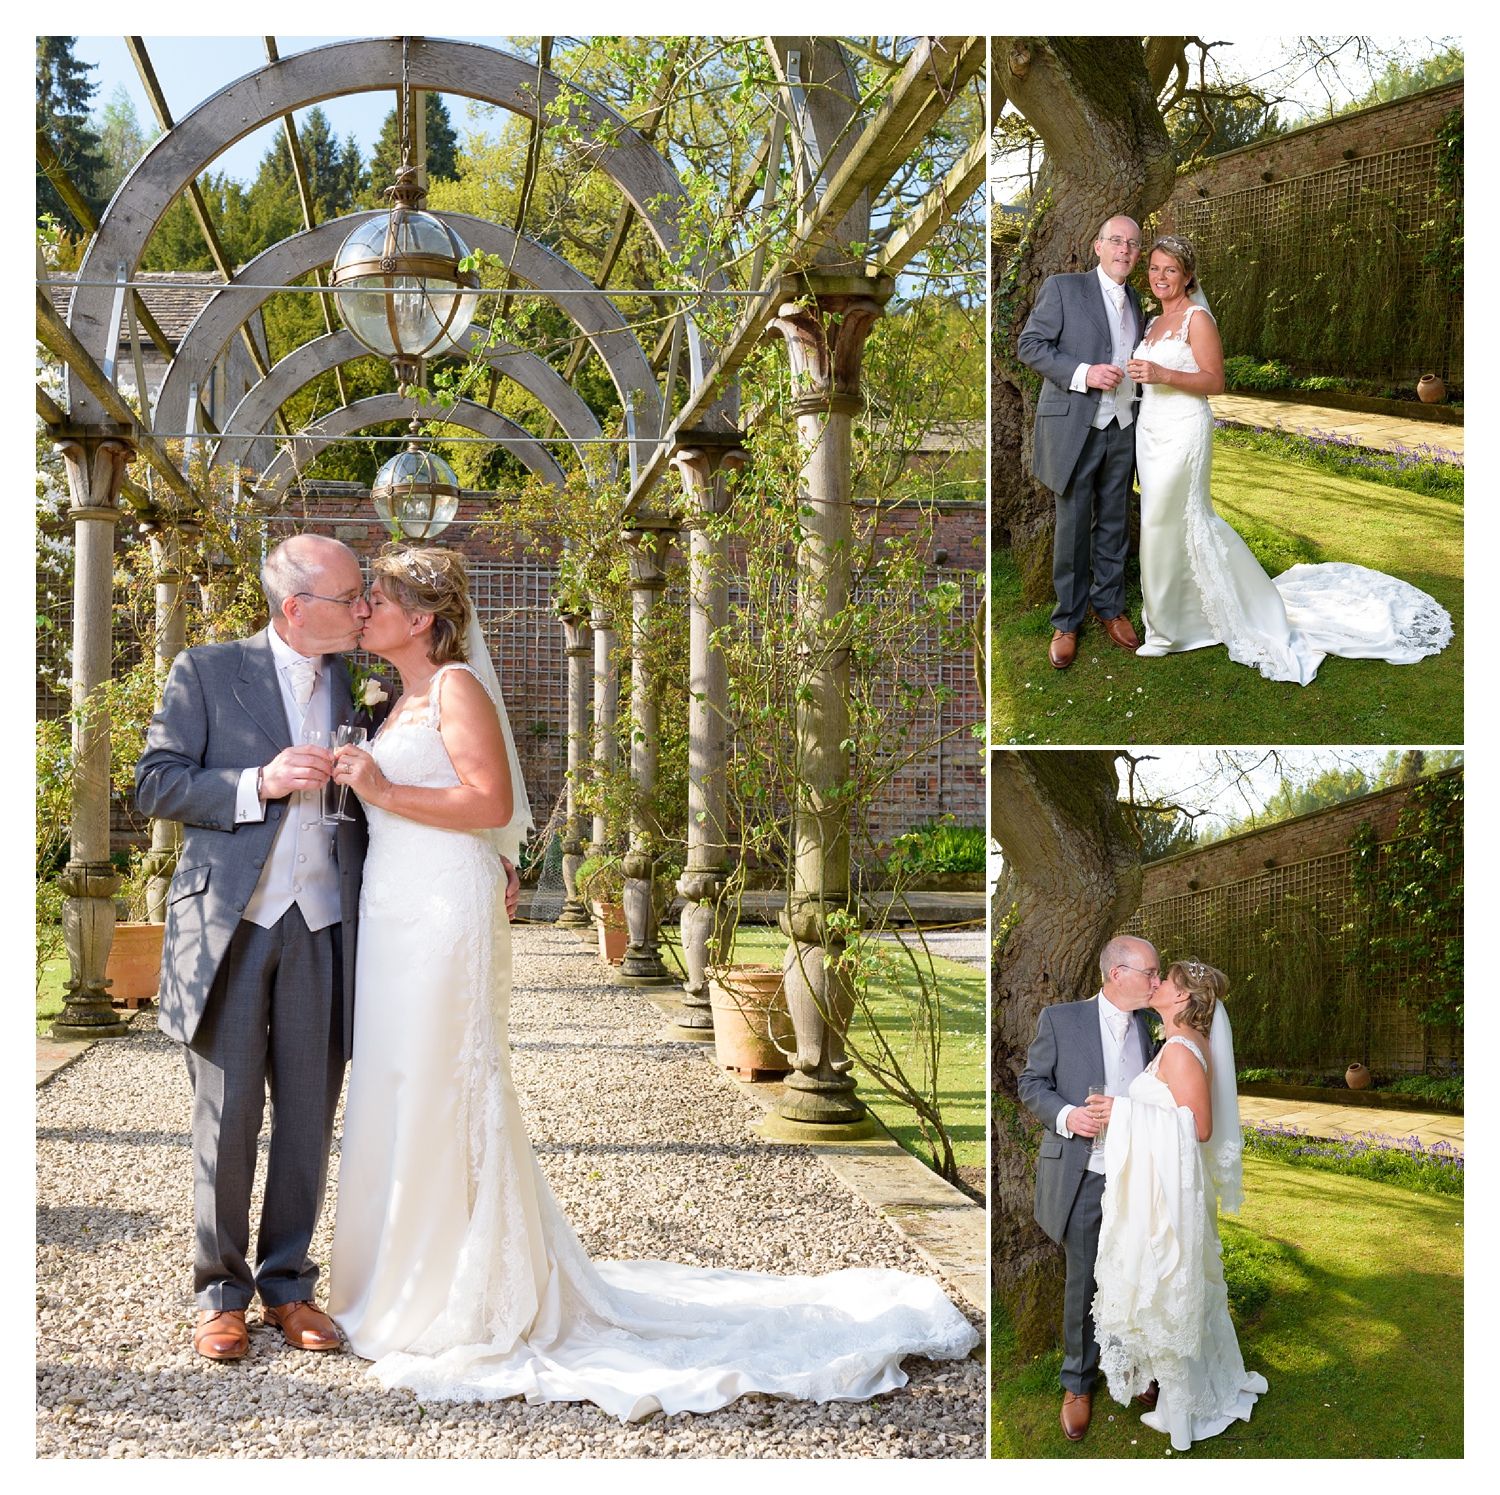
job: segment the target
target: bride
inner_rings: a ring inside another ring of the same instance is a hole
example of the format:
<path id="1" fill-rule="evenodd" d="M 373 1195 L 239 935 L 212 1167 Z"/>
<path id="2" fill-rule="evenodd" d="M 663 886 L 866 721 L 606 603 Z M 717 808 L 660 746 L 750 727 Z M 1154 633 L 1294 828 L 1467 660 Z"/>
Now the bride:
<path id="1" fill-rule="evenodd" d="M 1271 580 L 1237 532 L 1214 512 L 1210 495 L 1213 417 L 1207 398 L 1224 390 L 1223 351 L 1218 331 L 1196 280 L 1194 251 L 1187 239 L 1169 234 L 1151 245 L 1147 280 L 1162 305 L 1126 370 L 1143 391 L 1135 444 L 1142 507 L 1141 552 L 1144 640 L 1137 655 L 1150 658 L 1225 643 L 1231 660 L 1258 668 L 1264 678 L 1309 684 L 1326 654 L 1407 664 L 1440 651 L 1453 637 L 1450 616 L 1433 598 L 1397 578 L 1351 563 L 1296 564 Z"/>
<path id="2" fill-rule="evenodd" d="M 1236 1214 L 1243 1199 L 1240 1131 L 1232 1037 L 1223 999 L 1228 983 L 1222 972 L 1194 960 L 1173 963 L 1149 1002 L 1163 1017 L 1164 1042 L 1152 1064 L 1131 1084 L 1128 1097 L 1090 1101 L 1109 1121 L 1105 1145 L 1106 1175 L 1092 1309 L 1102 1368 L 1114 1400 L 1126 1406 L 1156 1381 L 1159 1396 L 1142 1423 L 1168 1436 L 1179 1452 L 1241 1420 L 1249 1421 L 1254 1403 L 1269 1387 L 1263 1376 L 1245 1369 L 1229 1312 L 1217 1224 L 1219 1208 Z"/>
<path id="3" fill-rule="evenodd" d="M 362 647 L 397 665 L 404 690 L 369 750 L 343 749 L 333 775 L 363 800 L 371 834 L 361 899 L 353 1054 L 342 1144 L 329 1309 L 352 1346 L 383 1384 L 446 1400 L 589 1400 L 622 1419 L 718 1408 L 751 1391 L 812 1400 L 862 1400 L 906 1383 L 901 1357 L 959 1358 L 979 1341 L 974 1329 L 930 1279 L 890 1270 L 846 1270 L 815 1278 L 700 1269 L 663 1261 L 589 1261 L 532 1154 L 510 1071 L 507 1026 L 512 960 L 501 853 L 515 857 L 531 816 L 503 701 L 470 601 L 462 557 L 443 548 L 388 553 L 376 560 Z"/>

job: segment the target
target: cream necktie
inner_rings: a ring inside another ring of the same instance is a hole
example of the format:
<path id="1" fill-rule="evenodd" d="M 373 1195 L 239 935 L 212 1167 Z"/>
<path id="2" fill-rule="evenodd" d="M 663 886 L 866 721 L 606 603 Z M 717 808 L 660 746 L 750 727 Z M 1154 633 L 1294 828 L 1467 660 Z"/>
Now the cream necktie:
<path id="1" fill-rule="evenodd" d="M 1116 1010 L 1107 1015 L 1117 1045 L 1122 1051 L 1124 1045 L 1130 1020 L 1130 1014 Z"/>
<path id="2" fill-rule="evenodd" d="M 294 697 L 299 708 L 305 711 L 315 688 L 318 672 L 316 663 L 310 659 L 300 658 L 287 666 L 288 674 L 292 686 Z"/>

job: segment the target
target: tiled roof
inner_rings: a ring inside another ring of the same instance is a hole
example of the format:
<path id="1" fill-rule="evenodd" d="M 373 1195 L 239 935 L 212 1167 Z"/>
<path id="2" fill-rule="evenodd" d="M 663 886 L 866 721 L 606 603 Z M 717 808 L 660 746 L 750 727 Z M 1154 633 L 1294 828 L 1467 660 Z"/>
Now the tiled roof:
<path id="1" fill-rule="evenodd" d="M 217 287 L 224 283 L 215 272 L 136 272 L 134 281 L 150 283 L 141 287 L 141 294 L 147 308 L 169 340 L 176 346 Z M 51 274 L 51 293 L 54 306 L 62 317 L 66 317 L 75 271 Z M 128 344 L 129 334 L 127 318 L 122 313 L 119 341 Z M 142 330 L 143 351 L 152 348 L 149 336 Z"/>

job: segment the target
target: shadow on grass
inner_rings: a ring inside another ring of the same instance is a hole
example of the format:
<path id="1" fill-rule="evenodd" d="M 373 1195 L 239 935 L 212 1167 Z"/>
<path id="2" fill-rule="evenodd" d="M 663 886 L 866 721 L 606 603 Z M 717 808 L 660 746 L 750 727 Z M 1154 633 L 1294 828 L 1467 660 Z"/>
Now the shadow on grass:
<path id="1" fill-rule="evenodd" d="M 1224 1221 L 1225 1266 L 1246 1366 L 1266 1376 L 1271 1390 L 1257 1402 L 1253 1417 L 1183 1454 L 1168 1454 L 1168 1439 L 1140 1425 L 1140 1409 L 1115 1405 L 1102 1381 L 1096 1386 L 1093 1423 L 1081 1444 L 1068 1443 L 1058 1423 L 1060 1351 L 1049 1352 L 1020 1365 L 1013 1335 L 1002 1331 L 1003 1313 L 995 1317 L 992 1444 L 995 1457 L 1080 1458 L 1339 1458 L 1462 1457 L 1463 1450 L 1462 1382 L 1456 1368 L 1463 1365 L 1461 1203 L 1340 1176 L 1303 1174 L 1285 1165 L 1249 1161 L 1244 1222 Z"/>

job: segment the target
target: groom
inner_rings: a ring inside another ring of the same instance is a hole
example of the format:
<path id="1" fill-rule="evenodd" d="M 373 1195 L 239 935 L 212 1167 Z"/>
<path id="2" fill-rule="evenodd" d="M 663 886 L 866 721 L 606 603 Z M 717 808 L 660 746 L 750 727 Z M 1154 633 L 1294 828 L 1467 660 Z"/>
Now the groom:
<path id="1" fill-rule="evenodd" d="M 324 1193 L 334 1117 L 352 1041 L 356 923 L 367 830 L 358 799 L 348 796 L 354 820 L 327 827 L 321 821 L 322 786 L 329 780 L 333 756 L 326 746 L 300 745 L 304 731 L 328 733 L 354 716 L 349 679 L 341 654 L 353 646 L 371 612 L 358 560 L 345 545 L 325 537 L 298 534 L 273 549 L 261 570 L 272 625 L 252 638 L 191 648 L 176 657 L 136 772 L 136 805 L 145 814 L 183 823 L 185 839 L 168 895 L 158 1026 L 183 1044 L 193 1092 L 196 1350 L 212 1360 L 239 1360 L 249 1348 L 245 1311 L 258 1291 L 264 1315 L 296 1349 L 338 1350 L 338 1330 L 312 1303 L 319 1268 L 307 1256 Z M 268 1088 L 273 1116 L 254 1271 L 249 1262 L 249 1207 Z"/>
<path id="2" fill-rule="evenodd" d="M 1064 1391 L 1060 1422 L 1069 1440 L 1082 1440 L 1090 1424 L 1092 1387 L 1098 1372 L 1099 1355 L 1091 1312 L 1105 1179 L 1103 1154 L 1090 1150 L 1108 1112 L 1098 1116 L 1086 1105 L 1090 1085 L 1102 1085 L 1109 1098 L 1124 1094 L 1156 1051 L 1143 1011 L 1160 982 L 1158 954 L 1148 941 L 1120 935 L 1106 944 L 1100 955 L 1102 988 L 1094 1000 L 1056 1003 L 1043 1009 L 1019 1084 L 1020 1100 L 1047 1127 L 1038 1154 L 1034 1216 L 1047 1236 L 1064 1247 L 1066 1268 L 1061 1379 Z M 1138 1399 L 1154 1407 L 1155 1385 Z"/>
<path id="3" fill-rule="evenodd" d="M 1089 603 L 1108 636 L 1118 646 L 1134 652 L 1140 643 L 1125 613 L 1124 571 L 1128 547 L 1129 496 L 1135 461 L 1134 403 L 1138 392 L 1125 369 L 1144 327 L 1139 299 L 1126 282 L 1141 255 L 1141 229 L 1130 217 L 1116 215 L 1103 223 L 1093 247 L 1099 263 L 1093 272 L 1055 274 L 1045 281 L 1017 345 L 1019 360 L 1045 378 L 1036 405 L 1032 474 L 1056 495 L 1053 579 L 1057 599 L 1049 657 L 1054 669 L 1070 667 Z"/>

